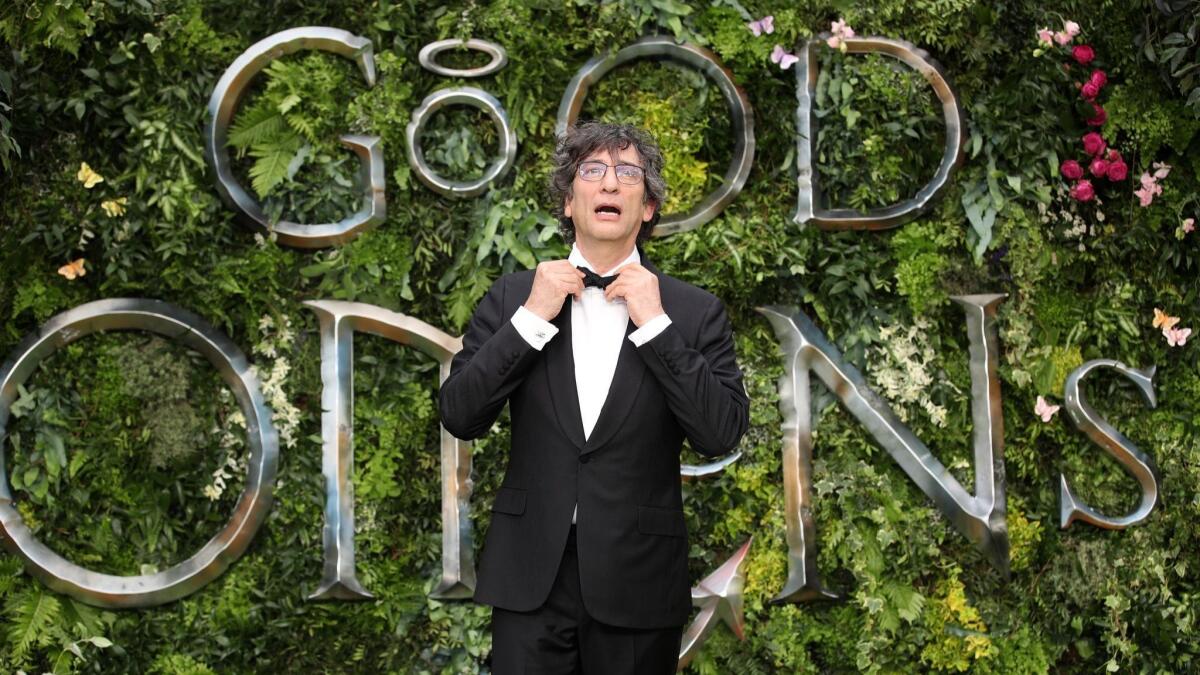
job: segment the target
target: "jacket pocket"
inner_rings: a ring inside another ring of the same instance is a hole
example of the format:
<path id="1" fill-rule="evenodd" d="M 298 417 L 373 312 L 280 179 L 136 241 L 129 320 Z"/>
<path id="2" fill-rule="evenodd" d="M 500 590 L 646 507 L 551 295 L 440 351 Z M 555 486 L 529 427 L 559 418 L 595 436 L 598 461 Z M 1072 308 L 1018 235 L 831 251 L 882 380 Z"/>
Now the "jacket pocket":
<path id="1" fill-rule="evenodd" d="M 521 515 L 525 512 L 526 504 L 526 490 L 514 488 L 501 487 L 497 492 L 491 511 L 513 515 Z"/>
<path id="2" fill-rule="evenodd" d="M 638 506 L 638 528 L 641 533 L 646 534 L 686 538 L 686 527 L 682 510 L 674 509 L 667 509 L 645 506 Z"/>

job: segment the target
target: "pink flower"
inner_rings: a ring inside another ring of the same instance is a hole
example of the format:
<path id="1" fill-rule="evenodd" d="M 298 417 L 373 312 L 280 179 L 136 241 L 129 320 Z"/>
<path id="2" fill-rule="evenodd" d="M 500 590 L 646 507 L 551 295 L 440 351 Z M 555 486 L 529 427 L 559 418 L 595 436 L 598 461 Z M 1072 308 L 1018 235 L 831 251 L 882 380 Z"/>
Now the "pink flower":
<path id="1" fill-rule="evenodd" d="M 789 69 L 792 65 L 798 61 L 797 57 L 785 51 L 781 45 L 776 44 L 770 58 L 772 62 L 780 65 L 781 69 L 785 70 Z"/>
<path id="2" fill-rule="evenodd" d="M 1100 158 L 1096 158 L 1089 164 L 1089 172 L 1096 177 L 1102 177 L 1106 176 L 1109 166 L 1108 162 L 1105 160 Z"/>
<path id="3" fill-rule="evenodd" d="M 765 34 L 771 34 L 774 32 L 773 19 L 773 15 L 768 15 L 758 20 L 752 21 L 747 25 L 751 31 L 756 37 Z"/>
<path id="4" fill-rule="evenodd" d="M 1189 233 L 1195 230 L 1195 226 L 1195 218 L 1189 218 L 1182 221 L 1181 226 L 1183 233 Z"/>
<path id="5" fill-rule="evenodd" d="M 1093 101 L 1098 95 L 1100 91 L 1100 87 L 1091 82 L 1083 84 L 1080 90 L 1081 96 L 1084 100 Z"/>
<path id="6" fill-rule="evenodd" d="M 1089 155 L 1094 156 L 1098 155 L 1106 149 L 1106 143 L 1102 136 L 1097 132 L 1089 132 L 1082 137 L 1082 140 L 1085 152 Z"/>
<path id="7" fill-rule="evenodd" d="M 1082 65 L 1087 65 L 1093 60 L 1095 56 L 1093 48 L 1087 45 L 1077 45 L 1072 50 L 1072 56 L 1076 62 Z"/>
<path id="8" fill-rule="evenodd" d="M 1157 179 L 1149 173 L 1143 173 L 1140 179 L 1141 187 L 1133 193 L 1139 198 L 1140 206 L 1145 207 L 1149 206 L 1152 202 L 1154 197 L 1162 193 L 1162 187 L 1157 184 Z"/>
<path id="9" fill-rule="evenodd" d="M 1068 33 L 1063 32 L 1059 32 L 1054 35 L 1054 40 L 1058 45 L 1063 46 L 1071 42 L 1072 38 Z"/>
<path id="10" fill-rule="evenodd" d="M 1106 159 L 1111 163 L 1117 161 L 1123 161 L 1123 158 L 1119 151 L 1113 149 L 1109 149 Z"/>
<path id="11" fill-rule="evenodd" d="M 1075 160 L 1065 160 L 1060 167 L 1060 171 L 1063 177 L 1069 180 L 1077 180 L 1083 176 L 1083 170 L 1079 163 Z"/>
<path id="12" fill-rule="evenodd" d="M 846 50 L 845 39 L 855 37 L 855 32 L 851 27 L 847 25 L 844 19 L 840 18 L 836 21 L 832 22 L 831 27 L 831 31 L 832 35 L 825 41 L 830 48 Z"/>
<path id="13" fill-rule="evenodd" d="M 1040 417 L 1043 422 L 1049 422 L 1053 416 L 1057 413 L 1061 406 L 1048 404 L 1044 397 L 1039 395 L 1036 402 L 1034 413 Z"/>
<path id="14" fill-rule="evenodd" d="M 1080 26 L 1075 22 L 1069 20 L 1064 22 L 1064 32 L 1073 38 L 1080 33 Z"/>
<path id="15" fill-rule="evenodd" d="M 1089 180 L 1085 179 L 1081 179 L 1074 184 L 1070 190 L 1070 196 L 1081 202 L 1086 202 L 1091 200 L 1095 195 L 1094 188 Z"/>
<path id="16" fill-rule="evenodd" d="M 1102 126 L 1107 120 L 1107 112 L 1098 104 L 1092 102 L 1093 111 L 1094 115 L 1087 120 L 1087 124 L 1091 126 Z"/>
<path id="17" fill-rule="evenodd" d="M 1173 347 L 1180 346 L 1184 346 L 1192 331 L 1190 328 L 1164 328 L 1162 332 L 1167 341 L 1169 346 Z"/>
<path id="18" fill-rule="evenodd" d="M 1128 167 L 1117 152 L 1117 159 L 1113 160 L 1109 159 L 1106 176 L 1111 181 L 1122 181 L 1126 179 L 1128 174 Z"/>
<path id="19" fill-rule="evenodd" d="M 1105 71 L 1097 69 L 1092 71 L 1088 82 L 1095 84 L 1099 88 L 1104 87 L 1107 83 L 1107 76 Z"/>
<path id="20" fill-rule="evenodd" d="M 1155 169 L 1154 174 L 1154 179 L 1163 179 L 1167 177 L 1172 167 L 1166 163 L 1160 162 L 1153 162 L 1153 168 Z"/>
<path id="21" fill-rule="evenodd" d="M 1054 37 L 1054 33 L 1047 28 L 1040 28 L 1037 32 L 1038 41 L 1048 46 L 1053 45 Z"/>

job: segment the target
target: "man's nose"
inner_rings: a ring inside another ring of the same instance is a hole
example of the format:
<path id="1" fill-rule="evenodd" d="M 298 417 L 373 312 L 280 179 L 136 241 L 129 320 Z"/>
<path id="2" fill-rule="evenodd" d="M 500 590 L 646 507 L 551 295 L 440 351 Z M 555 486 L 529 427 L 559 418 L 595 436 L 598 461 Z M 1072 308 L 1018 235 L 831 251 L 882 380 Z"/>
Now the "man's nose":
<path id="1" fill-rule="evenodd" d="M 616 167 L 610 166 L 605 168 L 606 169 L 602 182 L 602 187 L 605 192 L 618 192 L 621 187 L 616 175 Z"/>

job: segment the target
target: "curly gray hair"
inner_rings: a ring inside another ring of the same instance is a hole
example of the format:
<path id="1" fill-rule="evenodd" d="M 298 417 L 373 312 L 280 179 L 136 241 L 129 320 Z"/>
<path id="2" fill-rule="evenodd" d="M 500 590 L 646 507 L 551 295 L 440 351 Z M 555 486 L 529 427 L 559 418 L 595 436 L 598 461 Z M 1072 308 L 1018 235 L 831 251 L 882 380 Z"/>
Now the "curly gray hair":
<path id="1" fill-rule="evenodd" d="M 655 211 L 651 219 L 643 223 L 637 238 L 639 243 L 649 238 L 660 217 L 660 211 L 666 197 L 666 183 L 662 176 L 663 156 L 655 140 L 646 131 L 630 125 L 590 121 L 569 128 L 558 140 L 549 185 L 550 196 L 553 203 L 552 214 L 558 219 L 560 232 L 569 244 L 575 241 L 575 224 L 563 212 L 565 201 L 573 195 L 572 186 L 580 163 L 597 151 L 606 151 L 613 154 L 631 146 L 637 151 L 643 163 L 644 175 L 644 203 L 654 203 Z"/>

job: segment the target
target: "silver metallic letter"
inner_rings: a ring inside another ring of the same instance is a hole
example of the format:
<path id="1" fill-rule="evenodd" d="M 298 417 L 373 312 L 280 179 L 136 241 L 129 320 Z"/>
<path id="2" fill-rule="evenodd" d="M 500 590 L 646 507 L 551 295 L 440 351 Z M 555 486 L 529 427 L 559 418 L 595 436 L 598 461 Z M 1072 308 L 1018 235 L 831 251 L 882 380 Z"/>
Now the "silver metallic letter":
<path id="1" fill-rule="evenodd" d="M 445 39 L 425 45 L 420 51 L 418 57 L 420 65 L 427 70 L 433 73 L 449 77 L 477 78 L 486 76 L 499 71 L 507 64 L 507 53 L 501 45 L 489 41 L 478 39 Z M 483 66 L 477 68 L 463 69 L 454 69 L 438 64 L 435 59 L 440 53 L 455 48 L 464 48 L 485 53 L 491 56 L 491 61 Z"/>
<path id="2" fill-rule="evenodd" d="M 441 362 L 439 384 L 448 376 L 452 358 L 461 348 L 461 338 L 452 337 L 434 327 L 408 316 L 363 303 L 321 300 L 305 302 L 319 317 L 321 339 L 323 470 L 326 483 L 325 525 L 323 532 L 325 563 L 321 585 L 309 599 L 365 599 L 373 597 L 357 580 L 355 566 L 353 485 L 349 476 L 353 463 L 353 335 L 358 330 L 414 347 Z M 443 428 L 441 432 L 442 526 L 443 573 L 441 581 L 431 594 L 434 598 L 466 598 L 473 594 L 476 583 L 468 502 L 472 491 L 471 472 L 471 444 L 455 438 Z"/>
<path id="3" fill-rule="evenodd" d="M 784 439 L 783 453 L 789 569 L 787 585 L 771 602 L 801 602 L 838 597 L 823 586 L 816 567 L 816 530 L 812 515 L 811 464 L 813 447 L 810 402 L 810 372 L 814 372 L 870 434 L 890 454 L 924 493 L 930 496 L 955 527 L 979 547 L 993 566 L 1007 576 L 1009 567 L 1009 546 L 1006 522 L 1003 455 L 1003 422 L 996 363 L 999 353 L 994 311 L 1005 295 L 993 294 L 953 297 L 967 311 L 970 360 L 976 496 L 972 496 L 868 386 L 857 369 L 848 364 L 802 311 L 788 307 L 760 308 L 779 336 L 785 359 L 785 372 L 779 383 Z"/>
<path id="4" fill-rule="evenodd" d="M 505 175 L 513 166 L 517 145 L 516 134 L 501 103 L 491 94 L 473 87 L 459 87 L 436 91 L 425 98 L 413 114 L 406 128 L 407 154 L 409 163 L 422 183 L 437 193 L 447 196 L 461 198 L 476 196 L 487 190 L 489 183 Z M 474 106 L 487 112 L 498 129 L 499 143 L 499 158 L 491 164 L 481 177 L 472 181 L 451 181 L 436 174 L 425 161 L 420 144 L 421 133 L 429 118 L 441 108 L 453 104 L 462 104 Z"/>
<path id="5" fill-rule="evenodd" d="M 1133 382 L 1150 408 L 1157 406 L 1152 381 L 1156 368 L 1133 369 L 1120 362 L 1109 359 L 1095 359 L 1082 364 L 1069 375 L 1064 385 L 1064 398 L 1067 411 L 1074 425 L 1121 464 L 1137 481 L 1141 489 L 1141 501 L 1133 512 L 1118 518 L 1110 518 L 1089 507 L 1070 491 L 1065 474 L 1060 476 L 1060 526 L 1064 529 L 1077 519 L 1106 529 L 1122 529 L 1139 523 L 1147 518 L 1157 503 L 1159 488 L 1158 469 L 1153 459 L 1139 450 L 1132 442 L 1113 427 L 1087 403 L 1080 386 L 1083 380 L 1092 370 L 1104 367 L 1111 368 Z"/>
<path id="6" fill-rule="evenodd" d="M 946 133 L 944 154 L 935 175 L 914 197 L 897 204 L 862 212 L 852 209 L 822 209 L 818 206 L 821 198 L 820 184 L 813 163 L 813 151 L 816 142 L 818 122 L 813 106 L 818 73 L 817 51 L 826 48 L 825 35 L 810 41 L 796 52 L 799 58 L 796 67 L 798 107 L 796 116 L 797 132 L 797 167 L 798 205 L 793 221 L 802 225 L 811 221 L 824 230 L 885 229 L 901 225 L 923 212 L 949 184 L 950 175 L 963 159 L 963 114 L 955 93 L 948 82 L 942 69 L 926 52 L 905 41 L 878 37 L 843 38 L 849 53 L 880 53 L 896 58 L 921 74 L 931 85 L 942 104 Z"/>
<path id="7" fill-rule="evenodd" d="M 341 136 L 341 142 L 359 156 L 364 194 L 363 205 L 358 212 L 336 223 L 308 225 L 282 220 L 272 227 L 260 204 L 240 185 L 234 175 L 227 147 L 228 127 L 249 84 L 257 74 L 273 60 L 300 50 L 315 49 L 331 52 L 358 62 L 369 87 L 376 81 L 372 42 L 343 30 L 325 27 L 300 27 L 279 32 L 260 40 L 242 53 L 224 73 L 214 89 L 208 104 L 210 118 L 205 129 L 205 153 L 209 164 L 217 176 L 217 189 L 223 199 L 238 212 L 240 219 L 250 226 L 277 233 L 279 243 L 300 248 L 321 248 L 344 243 L 384 221 L 386 213 L 384 163 L 379 137 L 351 135 Z"/>
<path id="8" fill-rule="evenodd" d="M 695 68 L 715 82 L 730 107 L 730 118 L 736 135 L 733 157 L 721 184 L 688 214 L 664 216 L 655 229 L 654 236 L 665 236 L 693 229 L 710 221 L 735 199 L 747 180 L 753 162 L 755 146 L 753 110 L 747 97 L 734 81 L 731 72 L 720 63 L 712 52 L 691 44 L 676 44 L 672 38 L 664 36 L 648 36 L 616 52 L 599 55 L 587 62 L 574 76 L 563 95 L 557 115 L 556 134 L 561 135 L 579 116 L 589 88 L 612 70 L 626 63 L 644 58 L 667 59 Z"/>
<path id="9" fill-rule="evenodd" d="M 161 572 L 132 576 L 116 576 L 90 571 L 59 556 L 35 538 L 14 506 L 0 446 L 0 542 L 14 555 L 24 560 L 27 570 L 52 589 L 86 603 L 109 608 L 149 607 L 164 604 L 191 594 L 219 576 L 244 553 L 269 510 L 278 462 L 278 439 L 257 380 L 243 354 L 232 341 L 196 315 L 158 300 L 113 298 L 87 303 L 53 317 L 37 332 L 24 339 L 0 369 L 0 438 L 4 437 L 11 405 L 19 388 L 47 355 L 85 335 L 110 330 L 146 330 L 177 341 L 207 357 L 233 392 L 246 419 L 250 455 L 245 486 L 227 525 L 190 558 Z"/>

